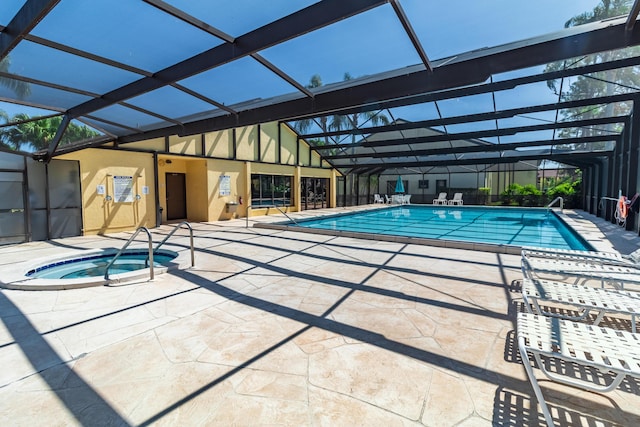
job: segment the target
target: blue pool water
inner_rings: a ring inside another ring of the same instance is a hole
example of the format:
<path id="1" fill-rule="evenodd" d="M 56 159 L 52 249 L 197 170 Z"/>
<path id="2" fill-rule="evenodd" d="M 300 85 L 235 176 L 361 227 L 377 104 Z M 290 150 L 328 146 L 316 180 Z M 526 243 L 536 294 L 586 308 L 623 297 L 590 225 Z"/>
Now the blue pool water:
<path id="1" fill-rule="evenodd" d="M 116 254 L 112 253 L 110 254 L 100 254 L 61 261 L 41 266 L 29 271 L 26 275 L 33 278 L 54 279 L 72 279 L 104 276 L 106 267 Z M 148 259 L 148 251 L 142 251 L 138 252 L 124 252 L 109 269 L 109 274 L 114 275 L 149 268 L 145 261 Z M 170 261 L 174 259 L 178 254 L 159 252 L 154 255 L 154 266 L 159 267 L 165 265 Z"/>
<path id="2" fill-rule="evenodd" d="M 318 229 L 380 234 L 429 239 L 448 240 L 498 245 L 529 246 L 584 250 L 593 250 L 589 244 L 562 221 L 553 212 L 546 209 L 532 208 L 457 207 L 422 206 L 410 205 L 383 209 L 378 209 L 356 213 L 301 221 L 297 222 L 299 226 Z"/>

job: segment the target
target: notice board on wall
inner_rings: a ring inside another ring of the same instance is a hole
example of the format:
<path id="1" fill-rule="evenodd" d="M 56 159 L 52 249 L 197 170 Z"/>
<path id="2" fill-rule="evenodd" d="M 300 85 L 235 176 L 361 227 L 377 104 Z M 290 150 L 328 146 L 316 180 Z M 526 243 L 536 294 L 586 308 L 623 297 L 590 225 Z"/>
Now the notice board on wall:
<path id="1" fill-rule="evenodd" d="M 121 203 L 133 202 L 133 176 L 113 176 L 114 190 L 114 201 Z"/>
<path id="2" fill-rule="evenodd" d="M 220 176 L 219 189 L 220 189 L 219 194 L 221 196 L 227 196 L 231 195 L 231 177 L 227 175 L 222 175 Z"/>

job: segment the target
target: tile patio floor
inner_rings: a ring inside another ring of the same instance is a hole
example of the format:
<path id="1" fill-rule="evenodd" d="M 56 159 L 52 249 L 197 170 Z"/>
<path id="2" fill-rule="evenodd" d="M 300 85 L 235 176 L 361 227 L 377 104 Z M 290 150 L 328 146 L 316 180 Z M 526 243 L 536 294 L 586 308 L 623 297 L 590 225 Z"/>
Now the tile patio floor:
<path id="1" fill-rule="evenodd" d="M 258 425 L 305 426 L 477 426 L 501 425 L 536 426 L 544 425 L 514 343 L 514 317 L 522 302 L 517 289 L 521 277 L 519 256 L 250 228 L 241 220 L 194 224 L 197 267 L 158 275 L 153 282 L 57 291 L 0 290 L 0 426 L 67 425 L 249 426 Z M 558 425 L 640 425 L 640 380 L 626 380 L 616 391 L 602 395 L 540 381 Z M 131 234 L 122 233 L 105 236 L 89 236 L 0 247 L 0 282 L 7 272 L 19 270 L 24 260 L 95 248 L 120 247 Z M 638 237 L 589 215 L 568 212 L 581 226 L 593 229 L 603 243 L 627 253 L 640 245 Z M 171 239 L 170 249 L 187 251 L 188 238 Z M 172 227 L 153 229 L 154 239 L 160 241 Z M 250 222 L 274 220 L 262 217 Z"/>

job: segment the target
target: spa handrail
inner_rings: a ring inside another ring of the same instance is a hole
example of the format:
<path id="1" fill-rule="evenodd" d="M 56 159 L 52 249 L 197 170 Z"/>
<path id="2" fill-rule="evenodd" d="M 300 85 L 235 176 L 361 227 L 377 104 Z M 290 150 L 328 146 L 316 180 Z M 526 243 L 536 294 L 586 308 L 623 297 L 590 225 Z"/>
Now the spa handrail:
<path id="1" fill-rule="evenodd" d="M 141 231 L 145 231 L 147 235 L 148 239 L 149 251 L 149 260 L 150 280 L 154 280 L 154 268 L 152 238 L 151 234 L 146 227 L 139 227 L 135 232 L 117 253 L 107 266 L 105 272 L 104 279 L 109 281 L 109 275 L 108 273 L 110 268 L 118 258 L 137 236 Z"/>
<path id="2" fill-rule="evenodd" d="M 194 267 L 195 265 L 194 253 L 194 249 L 193 230 L 191 226 L 187 221 L 183 221 L 175 226 L 173 230 L 157 245 L 153 251 L 155 254 L 158 250 L 170 237 L 174 235 L 179 228 L 184 225 L 189 229 L 190 235 L 190 242 L 191 262 L 191 266 Z"/>
<path id="3" fill-rule="evenodd" d="M 264 208 L 274 208 L 276 209 L 291 221 L 295 224 L 298 225 L 298 223 L 292 218 L 287 215 L 287 213 L 282 210 L 276 205 L 261 205 L 256 207 L 257 209 Z M 249 214 L 250 210 L 253 208 L 250 204 L 249 206 L 247 206 L 246 224 L 245 228 L 248 228 Z"/>

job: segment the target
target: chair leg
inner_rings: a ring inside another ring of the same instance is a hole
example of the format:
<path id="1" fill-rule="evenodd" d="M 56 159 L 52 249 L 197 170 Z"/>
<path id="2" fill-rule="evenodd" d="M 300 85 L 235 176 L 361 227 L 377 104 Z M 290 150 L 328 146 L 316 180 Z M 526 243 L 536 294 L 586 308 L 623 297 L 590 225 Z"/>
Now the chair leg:
<path id="1" fill-rule="evenodd" d="M 534 390 L 535 395 L 542 410 L 546 422 L 548 427 L 554 427 L 553 419 L 546 403 L 542 394 L 542 392 L 536 379 L 524 345 L 523 338 L 520 338 L 518 344 L 520 355 L 528 377 L 531 384 Z"/>

